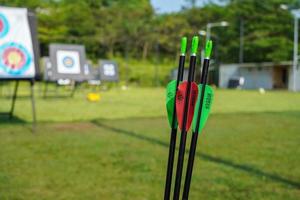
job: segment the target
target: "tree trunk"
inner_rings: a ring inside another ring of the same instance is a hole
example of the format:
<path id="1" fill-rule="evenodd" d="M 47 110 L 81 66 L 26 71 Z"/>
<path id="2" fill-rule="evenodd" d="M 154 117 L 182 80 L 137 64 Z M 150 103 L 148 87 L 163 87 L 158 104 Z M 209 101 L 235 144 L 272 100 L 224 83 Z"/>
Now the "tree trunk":
<path id="1" fill-rule="evenodd" d="M 108 49 L 109 47 L 108 56 L 109 58 L 113 58 L 114 54 L 114 43 L 112 42 L 110 43 Z"/>
<path id="2" fill-rule="evenodd" d="M 142 59 L 145 60 L 147 58 L 148 52 L 149 43 L 146 41 L 143 46 L 143 50 Z"/>

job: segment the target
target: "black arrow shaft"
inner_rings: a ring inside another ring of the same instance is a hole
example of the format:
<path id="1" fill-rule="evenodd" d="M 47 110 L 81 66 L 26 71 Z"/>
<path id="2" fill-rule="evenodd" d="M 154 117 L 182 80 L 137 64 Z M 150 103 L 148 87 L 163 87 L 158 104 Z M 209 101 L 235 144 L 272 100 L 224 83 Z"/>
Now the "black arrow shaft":
<path id="1" fill-rule="evenodd" d="M 174 157 L 176 145 L 177 129 L 177 125 L 175 128 L 176 122 L 176 103 L 174 103 L 173 113 L 172 120 L 172 126 L 170 140 L 169 152 L 167 168 L 166 179 L 165 187 L 164 200 L 168 200 L 170 199 L 170 195 L 172 180 L 173 169 L 174 163 Z M 179 63 L 177 77 L 176 90 L 175 95 L 176 95 L 178 88 L 179 82 L 183 80 L 184 69 L 185 59 L 185 54 L 181 55 L 179 59 Z"/>
<path id="2" fill-rule="evenodd" d="M 186 128 L 187 121 L 188 109 L 190 98 L 190 94 L 191 84 L 194 79 L 194 75 L 196 63 L 196 57 L 197 56 L 193 55 L 190 58 L 190 64 L 188 78 L 187 84 L 187 88 L 185 94 L 184 110 L 184 114 L 182 120 L 182 127 L 180 143 L 179 149 L 177 166 L 175 184 L 174 190 L 174 194 L 173 199 L 175 200 L 179 200 L 181 182 L 183 166 L 184 161 L 184 157 L 186 142 L 186 137 L 187 133 Z"/>
<path id="3" fill-rule="evenodd" d="M 209 63 L 209 59 L 205 59 L 203 65 L 202 73 L 201 75 L 201 79 L 200 83 L 202 84 L 201 95 L 198 113 L 196 126 L 195 130 L 192 135 L 191 143 L 190 147 L 188 163 L 186 173 L 186 177 L 184 185 L 183 196 L 182 200 L 188 200 L 189 193 L 193 168 L 195 155 L 197 144 L 198 135 L 199 131 L 203 104 L 205 92 L 207 82 Z"/>

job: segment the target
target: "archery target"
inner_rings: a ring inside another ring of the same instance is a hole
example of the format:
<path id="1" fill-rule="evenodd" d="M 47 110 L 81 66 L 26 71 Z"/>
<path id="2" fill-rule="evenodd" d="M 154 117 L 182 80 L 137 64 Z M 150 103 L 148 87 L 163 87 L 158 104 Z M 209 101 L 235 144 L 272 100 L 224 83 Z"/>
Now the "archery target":
<path id="1" fill-rule="evenodd" d="M 81 70 L 80 69 L 80 64 L 79 53 L 75 51 L 70 51 L 61 50 L 57 51 L 57 69 L 58 73 L 67 74 L 80 74 Z"/>
<path id="2" fill-rule="evenodd" d="M 83 45 L 69 44 L 50 44 L 49 47 L 49 56 L 51 64 L 51 71 L 53 72 L 51 80 L 68 79 L 75 81 L 83 81 L 88 80 L 85 71 L 86 58 L 85 53 L 85 48 Z"/>
<path id="3" fill-rule="evenodd" d="M 119 79 L 119 77 L 118 66 L 116 62 L 108 60 L 100 60 L 99 62 L 100 66 L 99 71 L 100 69 L 100 79 L 104 81 L 118 81 Z"/>
<path id="4" fill-rule="evenodd" d="M 106 76 L 115 76 L 116 73 L 115 69 L 115 65 L 110 63 L 103 65 L 103 74 Z"/>
<path id="5" fill-rule="evenodd" d="M 8 78 L 12 79 L 27 78 L 34 78 L 36 73 L 35 65 L 34 58 L 35 60 L 31 32 L 28 17 L 28 13 L 27 9 L 23 8 L 19 8 L 3 7 L 0 6 L 0 78 Z"/>
<path id="6" fill-rule="evenodd" d="M 74 59 L 71 57 L 67 56 L 63 58 L 63 65 L 67 68 L 72 68 L 74 65 Z"/>

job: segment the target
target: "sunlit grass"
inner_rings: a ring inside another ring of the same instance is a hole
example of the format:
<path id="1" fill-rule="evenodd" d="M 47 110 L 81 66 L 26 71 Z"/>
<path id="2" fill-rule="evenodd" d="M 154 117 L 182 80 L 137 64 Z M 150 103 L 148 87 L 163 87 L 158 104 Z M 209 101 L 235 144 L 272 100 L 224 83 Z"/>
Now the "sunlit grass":
<path id="1" fill-rule="evenodd" d="M 35 134 L 31 132 L 31 109 L 29 99 L 21 97 L 16 104 L 16 117 L 11 121 L 1 116 L 0 131 L 0 199 L 61 200 L 80 199 L 153 200 L 162 199 L 169 141 L 169 131 L 164 106 L 164 88 L 136 88 L 132 87 L 127 90 L 113 89 L 101 93 L 102 100 L 96 103 L 88 102 L 84 97 L 89 90 L 79 90 L 73 98 L 36 98 L 38 122 Z M 299 199 L 300 177 L 300 148 L 300 94 L 282 91 L 260 94 L 256 91 L 216 90 L 213 112 L 199 140 L 190 195 L 190 199 Z M 0 111 L 9 110 L 9 99 L 0 98 Z M 26 85 L 22 85 L 21 96 L 26 95 Z M 67 95 L 61 90 L 59 94 Z M 191 134 L 187 140 L 189 145 Z"/>
<path id="2" fill-rule="evenodd" d="M 141 88 L 131 87 L 127 90 L 120 90 L 121 86 L 107 91 L 100 91 L 101 98 L 100 102 L 87 102 L 86 95 L 93 90 L 80 87 L 73 98 L 69 97 L 70 91 L 59 87 L 58 92 L 49 92 L 49 98 L 43 99 L 43 85 L 36 85 L 36 103 L 37 117 L 38 121 L 67 121 L 90 120 L 99 118 L 112 119 L 135 117 L 150 117 L 165 116 L 165 88 Z M 300 111 L 300 93 L 295 93 L 284 91 L 267 91 L 264 95 L 256 91 L 222 90 L 216 89 L 212 113 L 259 112 L 297 111 Z M 22 97 L 16 101 L 15 115 L 25 121 L 31 121 L 31 108 L 30 99 Z M 0 100 L 0 111 L 8 111 L 10 107 L 10 99 L 1 97 Z M 20 92 L 21 96 L 28 95 L 28 86 L 23 84 Z M 62 96 L 65 95 L 65 98 L 59 98 L 56 96 Z"/>

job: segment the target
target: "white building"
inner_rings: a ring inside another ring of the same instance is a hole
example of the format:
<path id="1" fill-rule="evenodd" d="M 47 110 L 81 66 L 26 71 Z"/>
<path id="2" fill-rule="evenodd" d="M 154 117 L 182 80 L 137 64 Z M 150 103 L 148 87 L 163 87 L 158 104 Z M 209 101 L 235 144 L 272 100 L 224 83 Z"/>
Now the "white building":
<path id="1" fill-rule="evenodd" d="M 292 90 L 293 86 L 292 63 L 291 61 L 287 61 L 281 62 L 276 63 L 272 62 L 254 63 L 232 64 L 221 64 L 219 68 L 219 88 L 228 88 L 230 80 L 236 80 L 241 78 L 244 79 L 244 83 L 240 88 L 247 89 L 255 89 L 259 88 L 270 89 L 287 89 Z M 296 73 L 296 89 L 300 91 L 300 69 L 298 69 Z"/>

